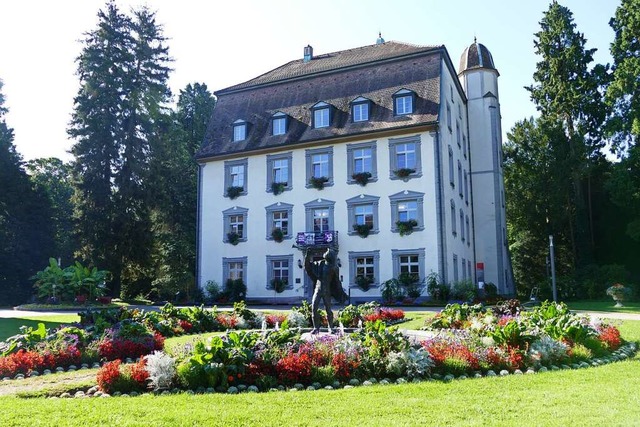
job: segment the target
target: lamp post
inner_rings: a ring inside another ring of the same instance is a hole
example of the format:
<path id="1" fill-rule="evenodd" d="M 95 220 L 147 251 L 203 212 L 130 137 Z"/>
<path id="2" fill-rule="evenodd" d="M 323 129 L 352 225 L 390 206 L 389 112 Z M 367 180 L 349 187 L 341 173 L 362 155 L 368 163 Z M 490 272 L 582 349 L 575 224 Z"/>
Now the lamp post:
<path id="1" fill-rule="evenodd" d="M 553 240 L 553 236 L 549 235 L 550 258 L 551 269 L 552 287 L 553 296 L 553 300 L 557 303 L 557 289 L 556 285 L 555 264 L 554 247 Z"/>

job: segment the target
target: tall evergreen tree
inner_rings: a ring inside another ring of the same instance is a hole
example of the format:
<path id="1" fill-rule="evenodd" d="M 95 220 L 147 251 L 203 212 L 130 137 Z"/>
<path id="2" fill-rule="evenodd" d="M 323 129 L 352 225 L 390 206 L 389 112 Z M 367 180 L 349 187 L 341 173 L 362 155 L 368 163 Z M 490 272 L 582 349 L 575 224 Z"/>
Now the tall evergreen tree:
<path id="1" fill-rule="evenodd" d="M 13 142 L 13 130 L 5 123 L 4 114 L 8 111 L 3 107 L 2 82 L 0 80 L 0 182 L 2 186 L 0 193 L 0 306 L 22 302 L 31 294 L 32 283 L 28 280 L 36 271 L 46 265 L 48 257 L 52 255 L 53 245 L 49 204 L 45 194 L 34 188 L 23 168 L 21 156 L 16 152 Z"/>
<path id="2" fill-rule="evenodd" d="M 640 137 L 640 71 L 640 0 L 623 0 L 616 11 L 615 17 L 611 19 L 610 24 L 615 33 L 615 39 L 611 46 L 611 54 L 613 58 L 613 79 L 607 89 L 607 100 L 612 112 L 607 127 L 613 142 L 613 148 L 618 154 L 621 160 L 615 167 L 608 186 L 613 202 L 627 214 L 626 234 L 640 243 L 640 149 L 637 142 Z"/>
<path id="3" fill-rule="evenodd" d="M 167 85 L 170 61 L 161 26 L 156 23 L 154 13 L 145 8 L 133 11 L 132 18 L 120 12 L 114 2 L 109 2 L 105 9 L 98 12 L 98 28 L 86 34 L 82 52 L 77 60 L 80 85 L 69 133 L 76 141 L 71 151 L 75 155 L 74 172 L 76 184 L 76 215 L 82 256 L 111 271 L 113 275 L 112 293 L 131 296 L 149 289 L 151 281 L 151 257 L 152 239 L 149 182 L 149 165 L 153 142 L 158 139 L 158 123 L 162 121 L 170 95 Z"/>
<path id="4" fill-rule="evenodd" d="M 592 262 L 594 242 L 590 183 L 590 172 L 592 161 L 600 157 L 603 144 L 600 132 L 605 113 L 600 90 L 600 83 L 605 75 L 604 67 L 598 65 L 591 69 L 595 49 L 587 49 L 584 35 L 578 32 L 570 10 L 554 1 L 545 13 L 540 23 L 542 30 L 535 34 L 534 46 L 541 59 L 534 74 L 534 85 L 528 87 L 531 97 L 545 122 L 555 122 L 563 129 L 563 134 L 553 136 L 561 139 L 568 149 L 566 153 L 566 179 L 571 183 L 573 190 L 564 202 L 566 211 L 571 212 L 569 227 L 573 257 L 576 266 L 581 266 Z"/>
<path id="5" fill-rule="evenodd" d="M 154 196 L 155 272 L 154 289 L 160 298 L 170 298 L 178 291 L 189 296 L 195 285 L 196 212 L 197 200 L 197 179 L 198 167 L 193 157 L 204 139 L 207 125 L 216 102 L 205 84 L 196 83 L 187 85 L 185 89 L 180 91 L 177 108 L 166 125 L 166 133 L 156 148 L 153 158 Z"/>
<path id="6" fill-rule="evenodd" d="M 51 255 L 60 259 L 62 263 L 66 265 L 71 263 L 74 257 L 75 245 L 73 237 L 73 206 L 72 199 L 73 195 L 72 170 L 71 165 L 57 158 L 40 158 L 26 162 L 26 169 L 32 182 L 38 190 L 47 195 L 51 206 L 52 225 L 54 230 L 55 248 Z"/>

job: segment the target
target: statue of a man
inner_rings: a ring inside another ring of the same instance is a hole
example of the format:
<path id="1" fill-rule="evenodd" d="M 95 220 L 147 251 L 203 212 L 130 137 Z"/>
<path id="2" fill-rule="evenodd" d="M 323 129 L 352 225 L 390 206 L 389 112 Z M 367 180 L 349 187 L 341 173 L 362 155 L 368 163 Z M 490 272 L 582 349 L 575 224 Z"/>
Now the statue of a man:
<path id="1" fill-rule="evenodd" d="M 305 253 L 305 270 L 314 285 L 314 289 L 311 306 L 312 310 L 313 333 L 318 334 L 322 321 L 319 311 L 320 300 L 323 301 L 327 315 L 329 331 L 330 333 L 333 322 L 333 314 L 331 308 L 331 300 L 332 296 L 341 303 L 346 300 L 346 295 L 342 287 L 339 276 L 339 271 L 336 262 L 336 256 L 335 251 L 330 248 L 323 254 L 323 260 L 312 262 L 310 252 Z"/>

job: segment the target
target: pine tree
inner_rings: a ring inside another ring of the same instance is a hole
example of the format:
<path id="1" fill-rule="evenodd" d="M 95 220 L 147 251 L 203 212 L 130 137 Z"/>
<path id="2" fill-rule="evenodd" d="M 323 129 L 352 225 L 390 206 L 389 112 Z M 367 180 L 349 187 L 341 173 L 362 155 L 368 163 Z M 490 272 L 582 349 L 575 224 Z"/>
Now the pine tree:
<path id="1" fill-rule="evenodd" d="M 157 146 L 153 157 L 154 197 L 155 276 L 154 289 L 161 299 L 173 297 L 177 291 L 190 297 L 195 287 L 196 210 L 197 202 L 197 179 L 198 167 L 193 157 L 202 143 L 211 114 L 216 101 L 205 84 L 195 83 L 180 91 L 177 107 L 166 127 L 165 136 Z"/>
<path id="2" fill-rule="evenodd" d="M 132 18 L 120 12 L 113 1 L 98 13 L 99 24 L 97 29 L 86 34 L 82 52 L 77 60 L 80 89 L 75 99 L 75 107 L 69 133 L 77 141 L 71 150 L 75 157 L 74 174 L 77 184 L 75 197 L 78 236 L 81 242 L 81 255 L 113 273 L 112 292 L 116 295 L 132 296 L 148 291 L 151 281 L 151 250 L 152 246 L 151 195 L 148 187 L 150 178 L 150 156 L 159 132 L 158 125 L 163 119 L 170 94 L 167 84 L 170 60 L 161 27 L 155 22 L 155 14 L 146 8 L 134 10 Z"/>
<path id="3" fill-rule="evenodd" d="M 566 175 L 565 179 L 571 183 L 573 190 L 564 202 L 564 207 L 570 214 L 569 227 L 574 264 L 579 267 L 591 262 L 594 244 L 590 181 L 590 170 L 593 161 L 602 156 L 601 151 L 603 143 L 600 132 L 605 112 L 600 91 L 600 83 L 605 76 L 604 67 L 598 65 L 590 69 L 595 49 L 586 49 L 586 39 L 577 30 L 570 10 L 554 1 L 545 13 L 540 23 L 542 30 L 535 34 L 534 46 L 541 59 L 534 74 L 535 84 L 529 87 L 531 98 L 546 123 L 556 122 L 563 131 L 563 135 L 556 135 L 568 148 L 565 166 Z"/>
<path id="4" fill-rule="evenodd" d="M 0 79 L 0 182 L 2 186 L 0 193 L 0 305 L 22 303 L 31 294 L 32 284 L 29 279 L 36 271 L 46 265 L 48 257 L 52 255 L 53 245 L 49 204 L 45 194 L 34 188 L 23 168 L 21 156 L 16 152 L 13 142 L 13 130 L 5 123 L 4 114 L 8 111 L 3 106 L 4 98 L 1 92 L 2 84 Z"/>

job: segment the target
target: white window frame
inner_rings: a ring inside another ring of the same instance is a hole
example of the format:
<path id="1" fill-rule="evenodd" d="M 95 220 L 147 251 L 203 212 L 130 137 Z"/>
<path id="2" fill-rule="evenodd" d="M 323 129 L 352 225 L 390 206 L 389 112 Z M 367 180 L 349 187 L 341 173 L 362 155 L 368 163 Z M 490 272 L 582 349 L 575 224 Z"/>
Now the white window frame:
<path id="1" fill-rule="evenodd" d="M 241 186 L 243 189 L 239 195 L 248 195 L 248 159 L 246 158 L 244 159 L 229 161 L 225 161 L 224 164 L 225 175 L 224 176 L 224 196 L 228 198 L 227 191 L 229 187 L 234 186 L 232 170 L 234 168 L 239 167 L 243 168 L 243 185 Z"/>
<path id="2" fill-rule="evenodd" d="M 287 153 L 282 153 L 270 155 L 267 155 L 267 167 L 266 192 L 272 192 L 272 185 L 274 182 L 275 177 L 274 175 L 275 169 L 274 169 L 276 161 L 286 161 L 287 173 L 287 181 L 282 183 L 286 183 L 284 190 L 288 191 L 292 190 L 292 152 L 285 152 Z"/>
<path id="3" fill-rule="evenodd" d="M 249 209 L 235 206 L 231 208 L 223 211 L 223 243 L 229 243 L 227 236 L 227 232 L 228 233 L 232 231 L 237 231 L 237 229 L 234 229 L 234 224 L 240 224 L 237 222 L 232 222 L 232 217 L 238 216 L 242 218 L 242 233 L 239 239 L 239 242 L 246 242 L 248 234 L 248 210 Z"/>
<path id="4" fill-rule="evenodd" d="M 273 115 L 271 119 L 272 135 L 277 136 L 286 134 L 287 130 L 288 120 L 288 116 L 284 113 L 278 112 Z"/>
<path id="5" fill-rule="evenodd" d="M 348 235 L 359 235 L 353 228 L 357 222 L 356 215 L 356 211 L 359 206 L 370 206 L 372 210 L 373 227 L 368 234 L 375 234 L 379 233 L 379 223 L 378 216 L 379 200 L 380 198 L 376 196 L 366 195 L 361 195 L 346 200 L 348 219 Z"/>
<path id="6" fill-rule="evenodd" d="M 394 115 L 397 116 L 409 115 L 414 113 L 416 96 L 415 92 L 406 89 L 402 89 L 393 94 Z"/>
<path id="7" fill-rule="evenodd" d="M 417 262 L 410 261 L 410 265 L 415 265 L 418 269 L 418 276 L 420 281 L 424 280 L 425 276 L 425 248 L 419 248 L 417 249 L 392 249 L 392 255 L 393 277 L 398 278 L 402 271 L 403 264 L 401 261 L 401 257 L 407 257 L 405 256 L 413 257 L 417 257 Z"/>
<path id="8" fill-rule="evenodd" d="M 248 271 L 247 266 L 247 256 L 241 257 L 235 257 L 231 258 L 225 257 L 222 258 L 222 283 L 226 284 L 227 280 L 231 278 L 231 268 L 232 264 L 241 264 L 242 267 L 241 272 L 241 278 L 246 285 L 247 281 L 247 275 Z M 237 279 L 238 277 L 234 278 Z"/>
<path id="9" fill-rule="evenodd" d="M 233 142 L 238 142 L 246 140 L 247 136 L 247 122 L 243 120 L 239 119 L 234 122 L 232 128 L 233 126 L 233 133 L 232 138 Z"/>
<path id="10" fill-rule="evenodd" d="M 393 180 L 407 180 L 420 177 L 422 176 L 422 171 L 421 152 L 422 152 L 420 135 L 413 136 L 396 138 L 389 138 L 389 147 L 390 173 L 389 177 Z M 399 147 L 406 147 L 407 144 L 414 144 L 415 163 L 415 167 L 411 168 L 415 170 L 415 172 L 406 177 L 399 177 L 395 175 L 394 171 L 400 169 L 398 161 Z"/>
<path id="11" fill-rule="evenodd" d="M 359 97 L 351 101 L 351 108 L 352 122 L 356 123 L 359 122 L 365 122 L 370 120 L 371 101 L 368 99 L 363 97 Z"/>
<path id="12" fill-rule="evenodd" d="M 331 105 L 327 103 L 323 102 L 319 102 L 311 107 L 312 113 L 312 127 L 315 129 L 330 127 L 331 123 Z"/>
<path id="13" fill-rule="evenodd" d="M 396 224 L 399 220 L 399 206 L 405 202 L 416 202 L 416 218 L 417 226 L 413 227 L 413 231 L 420 231 L 424 230 L 424 214 L 423 209 L 424 197 L 424 193 L 409 191 L 405 191 L 389 196 L 391 211 L 391 231 L 395 233 L 400 233 Z"/>
<path id="14" fill-rule="evenodd" d="M 457 226 L 456 207 L 455 202 L 452 198 L 449 205 L 451 205 L 450 209 L 450 219 L 453 237 L 457 236 Z"/>
<path id="15" fill-rule="evenodd" d="M 288 255 L 267 255 L 266 258 L 267 278 L 266 289 L 270 290 L 274 290 L 271 280 L 276 277 L 275 274 L 276 271 L 287 271 L 287 284 L 284 290 L 291 290 L 294 288 L 293 265 L 293 261 L 294 257 L 292 253 Z M 286 267 L 282 267 L 282 263 L 287 263 Z"/>
<path id="16" fill-rule="evenodd" d="M 333 186 L 334 182 L 333 163 L 333 147 L 322 147 L 324 148 L 310 149 L 305 150 L 306 166 L 306 188 L 312 188 L 310 181 L 312 177 L 319 178 L 323 176 L 329 180 L 323 185 L 326 187 Z M 320 155 L 326 155 L 326 165 L 327 175 L 315 176 L 313 172 L 315 164 L 316 164 L 314 158 Z"/>
<path id="17" fill-rule="evenodd" d="M 352 177 L 355 173 L 363 171 L 356 170 L 356 152 L 363 150 L 369 150 L 370 166 L 371 164 L 370 170 L 364 171 L 370 173 L 371 175 L 368 182 L 373 182 L 377 181 L 377 145 L 376 141 L 367 142 L 352 144 L 347 144 L 347 184 L 358 184 Z"/>
<path id="18" fill-rule="evenodd" d="M 372 264 L 369 265 L 373 270 L 373 277 L 374 281 L 370 284 L 371 287 L 375 287 L 379 286 L 381 282 L 380 275 L 380 269 L 379 267 L 380 253 L 379 249 L 372 251 L 348 251 L 349 263 L 349 288 L 358 288 L 356 280 L 358 267 L 357 259 L 368 258 L 372 258 Z"/>
<path id="19" fill-rule="evenodd" d="M 321 209 L 327 209 L 327 230 L 322 231 L 335 231 L 334 222 L 334 216 L 335 202 L 333 201 L 322 199 L 317 199 L 312 201 L 305 204 L 305 217 L 306 221 L 305 225 L 306 227 L 305 232 L 315 232 L 314 225 L 314 211 Z"/>
<path id="20" fill-rule="evenodd" d="M 277 213 L 286 212 L 288 217 L 287 222 L 288 222 L 287 227 L 286 233 L 284 233 L 283 239 L 286 240 L 293 238 L 293 205 L 291 204 L 280 202 L 265 207 L 266 213 L 266 240 L 273 240 L 272 232 L 276 225 L 275 224 L 276 220 L 274 215 Z"/>

